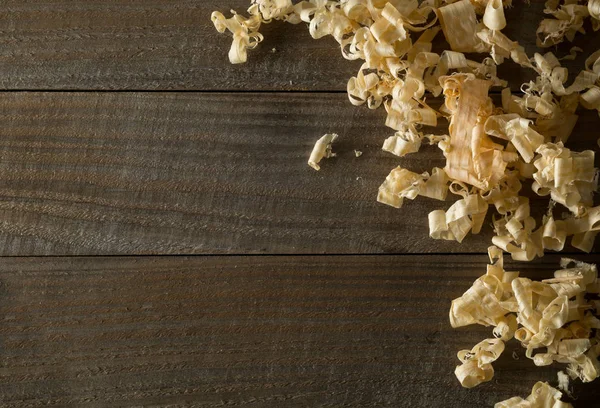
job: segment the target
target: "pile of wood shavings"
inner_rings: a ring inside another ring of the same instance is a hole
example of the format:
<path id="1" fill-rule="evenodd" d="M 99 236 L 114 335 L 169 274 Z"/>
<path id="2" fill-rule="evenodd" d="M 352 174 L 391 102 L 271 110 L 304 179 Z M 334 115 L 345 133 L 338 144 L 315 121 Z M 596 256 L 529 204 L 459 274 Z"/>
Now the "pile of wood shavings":
<path id="1" fill-rule="evenodd" d="M 545 249 L 561 251 L 569 236 L 574 247 L 589 252 L 600 229 L 600 206 L 593 206 L 593 194 L 598 188 L 598 171 L 594 166 L 594 151 L 575 152 L 565 147 L 578 118 L 576 111 L 579 106 L 600 111 L 600 50 L 590 56 L 572 84 L 566 87 L 568 72 L 553 53 L 535 54 L 531 59 L 521 46 L 501 33 L 507 23 L 503 9 L 511 5 L 511 0 L 425 0 L 420 3 L 416 0 L 313 0 L 294 3 L 290 0 L 252 0 L 247 17 L 233 12 L 229 19 L 219 12 L 213 12 L 212 21 L 219 32 L 228 31 L 234 36 L 228 59 L 234 64 L 247 62 L 247 49 L 255 48 L 264 38 L 259 32 L 262 25 L 280 19 L 293 24 L 307 23 L 313 39 L 331 36 L 339 43 L 344 59 L 365 61 L 358 72 L 347 84 L 348 98 L 353 105 L 367 105 L 371 110 L 383 106 L 387 112 L 386 125 L 396 132 L 383 142 L 383 150 L 400 157 L 418 152 L 423 143 L 438 145 L 446 159 L 445 167 L 420 174 L 398 167 L 392 170 L 379 189 L 377 201 L 399 208 L 405 199 L 415 199 L 418 195 L 445 201 L 448 191 L 460 198 L 446 210 L 435 210 L 428 215 L 430 236 L 435 239 L 462 241 L 468 233 L 479 234 L 489 209 L 495 209 L 493 245 L 511 254 L 514 260 L 527 261 L 543 255 Z M 581 3 L 548 0 L 545 12 L 555 18 L 542 20 L 538 32 L 538 45 L 545 47 L 573 38 L 582 28 L 584 19 L 591 18 L 594 30 L 600 29 L 600 0 Z M 497 66 L 508 59 L 536 72 L 536 80 L 521 85 L 522 94 L 515 95 L 497 75 Z M 540 196 L 549 196 L 548 211 L 539 225 L 530 213 L 529 199 L 521 194 L 526 180 L 531 180 L 533 191 Z M 318 171 L 320 159 L 334 156 L 332 145 L 337 135 L 326 135 L 317 142 L 308 163 Z M 494 340 L 477 346 L 462 357 L 485 352 L 485 365 L 491 365 L 490 355 L 496 355 L 504 345 Z M 423 133 L 422 126 L 435 126 L 442 116 L 450 122 L 449 134 L 440 136 Z M 432 42 L 442 32 L 451 49 L 438 54 L 432 52 Z M 426 104 L 425 95 L 445 96 L 445 105 L 437 111 Z M 491 87 L 502 87 L 502 107 L 495 107 L 488 95 Z M 461 368 L 457 374 L 463 385 L 471 385 L 480 378 L 473 380 L 470 369 Z M 467 59 L 464 53 L 482 53 L 488 55 L 480 62 Z M 555 217 L 553 209 L 557 203 L 569 211 L 560 218 Z M 537 335 L 532 326 L 525 326 L 520 335 Z M 537 362 L 552 362 L 555 357 L 538 357 Z M 513 313 L 513 308 L 499 308 L 498 312 Z M 492 378 L 483 368 L 482 381 Z M 504 402 L 502 406 L 533 406 Z M 541 385 L 538 390 L 556 395 Z M 474 359 L 464 363 L 472 368 Z M 510 322 L 525 318 L 521 314 Z"/>
<path id="2" fill-rule="evenodd" d="M 520 272 L 504 271 L 502 250 L 493 246 L 488 250 L 491 263 L 488 267 L 486 274 L 477 279 L 469 290 L 451 303 L 450 321 L 453 328 L 476 324 L 493 327 L 493 338 L 485 339 L 470 350 L 459 351 L 458 356 L 461 363 L 454 372 L 464 387 L 471 388 L 491 380 L 494 374 L 492 363 L 504 352 L 505 342 L 515 338 L 526 350 L 526 357 L 532 360 L 536 366 L 547 366 L 555 362 L 567 364 L 567 373 L 572 380 L 578 378 L 584 382 L 591 382 L 600 376 L 600 339 L 599 335 L 600 321 L 596 316 L 600 307 L 600 301 L 589 299 L 589 295 L 596 296 L 600 293 L 600 285 L 596 266 L 565 258 L 561 260 L 561 269 L 556 271 L 553 278 L 539 282 L 518 276 Z"/>
<path id="3" fill-rule="evenodd" d="M 530 395 L 525 400 L 520 397 L 514 397 L 504 401 L 495 404 L 495 408 L 572 408 L 571 404 L 561 401 L 562 393 L 556 389 L 543 382 L 537 382 L 534 386 Z"/>
<path id="4" fill-rule="evenodd" d="M 493 0 L 447 2 L 430 0 L 419 3 L 415 0 L 349 0 L 343 1 L 311 0 L 294 4 L 289 0 L 253 0 L 246 17 L 235 13 L 228 19 L 219 12 L 213 12 L 212 19 L 219 32 L 229 31 L 234 35 L 229 57 L 233 64 L 247 61 L 247 50 L 255 47 L 263 38 L 259 31 L 262 24 L 275 20 L 309 24 L 310 35 L 315 39 L 330 35 L 338 41 L 345 59 L 365 61 L 357 75 L 347 82 L 349 102 L 374 109 L 383 105 L 387 112 L 386 125 L 396 132 L 384 141 L 382 149 L 398 156 L 416 153 L 423 143 L 435 144 L 442 150 L 446 160 L 445 168 L 419 174 L 397 167 L 379 188 L 378 201 L 399 208 L 405 198 L 413 199 L 420 195 L 445 201 L 448 191 L 460 197 L 449 209 L 432 211 L 428 217 L 431 238 L 462 241 L 468 233 L 478 234 L 490 207 L 495 209 L 493 244 L 510 253 L 515 260 L 528 261 L 544 254 L 545 249 L 561 251 L 569 236 L 574 247 L 589 252 L 600 229 L 600 207 L 593 207 L 593 193 L 597 190 L 598 176 L 593 151 L 575 152 L 565 147 L 578 117 L 575 112 L 579 105 L 600 111 L 600 51 L 588 57 L 585 68 L 570 86 L 564 86 L 569 74 L 553 53 L 536 54 L 530 59 L 519 44 L 500 32 L 506 25 L 504 10 L 510 3 Z M 524 95 L 514 95 L 496 73 L 496 67 L 508 58 L 536 72 L 536 79 L 521 86 Z M 539 224 L 530 214 L 529 199 L 522 195 L 523 181 L 532 180 L 535 194 L 550 197 L 548 213 Z M 316 144 L 308 164 L 317 170 L 320 159 L 333 156 L 331 135 Z M 585 6 L 563 5 L 557 18 L 577 12 L 595 20 L 596 1 Z M 422 133 L 421 126 L 436 126 L 440 117 L 450 120 L 449 135 L 437 136 Z M 452 49 L 439 54 L 431 52 L 432 42 L 441 30 Z M 444 93 L 445 105 L 437 111 L 426 104 L 425 94 L 436 96 Z M 490 87 L 502 87 L 502 107 L 495 107 L 488 94 Z M 557 220 L 552 210 L 556 202 L 570 211 Z M 468 60 L 463 52 L 489 54 L 480 62 Z M 562 25 L 578 32 L 575 19 L 560 19 Z M 548 2 L 547 10 L 558 8 L 558 4 Z"/>

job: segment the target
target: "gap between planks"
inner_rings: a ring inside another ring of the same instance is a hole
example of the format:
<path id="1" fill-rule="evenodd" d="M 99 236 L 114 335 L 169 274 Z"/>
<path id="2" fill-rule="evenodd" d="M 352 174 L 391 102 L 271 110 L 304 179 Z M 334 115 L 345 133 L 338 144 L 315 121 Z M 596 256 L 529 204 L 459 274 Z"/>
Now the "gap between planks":
<path id="1" fill-rule="evenodd" d="M 400 252 L 396 253 L 392 252 L 380 253 L 335 253 L 234 253 L 222 254 L 218 253 L 196 254 L 118 254 L 106 255 L 98 254 L 84 255 L 80 254 L 70 255 L 0 255 L 0 258 L 9 259 L 23 258 L 40 259 L 50 259 L 71 258 L 75 259 L 90 258 L 148 258 L 216 258 L 220 257 L 231 258 L 262 258 L 295 257 L 304 258 L 315 257 L 319 258 L 338 257 L 403 257 L 420 256 L 429 257 L 450 256 L 454 257 L 467 256 L 487 256 L 488 254 L 484 252 L 450 252 L 412 253 Z M 600 251 L 593 251 L 589 253 L 569 251 L 562 252 L 550 252 L 545 254 L 545 257 L 551 256 L 570 257 L 587 257 L 596 255 L 600 255 Z M 505 259 L 510 259 L 510 254 L 504 253 Z M 529 262 L 535 264 L 535 261 L 543 258 L 536 258 Z"/>
<path id="2" fill-rule="evenodd" d="M 175 94 L 179 93 L 214 94 L 347 94 L 346 90 L 298 90 L 294 89 L 288 90 L 263 90 L 259 89 L 255 90 L 238 90 L 234 89 L 228 90 L 204 90 L 200 89 L 196 90 L 192 89 L 188 90 L 148 90 L 142 89 L 134 90 L 124 89 L 120 90 L 102 89 L 86 89 L 82 90 L 74 89 L 2 89 L 0 94 L 5 93 L 116 93 L 158 93 Z M 492 90 L 488 93 L 490 97 L 501 97 L 501 91 L 497 90 Z M 428 92 L 426 92 L 424 99 L 438 99 L 442 96 L 434 96 Z M 512 95 L 519 96 L 525 95 L 520 91 L 512 91 Z M 360 108 L 360 105 L 355 108 Z"/>

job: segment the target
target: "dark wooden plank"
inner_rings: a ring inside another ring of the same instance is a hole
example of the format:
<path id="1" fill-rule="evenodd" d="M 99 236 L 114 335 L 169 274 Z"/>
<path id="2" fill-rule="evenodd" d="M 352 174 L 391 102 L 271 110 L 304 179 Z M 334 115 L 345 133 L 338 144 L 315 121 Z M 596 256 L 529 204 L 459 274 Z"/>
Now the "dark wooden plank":
<path id="1" fill-rule="evenodd" d="M 385 112 L 352 107 L 341 94 L 51 93 L 7 93 L 0 101 L 0 220 L 0 255 L 11 255 L 255 253 L 485 252 L 492 233 L 488 226 L 480 236 L 470 236 L 462 245 L 447 241 L 435 241 L 428 238 L 427 214 L 434 209 L 447 208 L 449 204 L 423 198 L 408 202 L 399 210 L 375 202 L 378 188 L 391 169 L 398 165 L 420 172 L 445 164 L 441 152 L 435 147 L 424 147 L 422 152 L 400 159 L 380 150 L 383 139 L 393 133 L 383 125 Z M 342 139 L 336 147 L 339 157 L 325 161 L 319 173 L 305 163 L 316 139 L 326 132 L 338 132 Z M 597 114 L 585 111 L 572 142 L 576 149 L 595 146 Z M 533 202 L 534 211 L 541 217 L 547 204 L 546 198 Z M 354 156 L 354 148 L 365 152 L 359 159 Z M 443 125 L 434 131 L 445 132 Z"/>
<path id="2" fill-rule="evenodd" d="M 360 406 L 482 408 L 514 395 L 526 395 L 537 380 L 556 382 L 557 367 L 538 368 L 523 356 L 524 350 L 512 341 L 496 366 L 495 380 L 471 390 L 462 389 L 453 375 L 458 350 L 470 347 L 491 334 L 491 329 L 478 327 L 451 330 L 447 316 L 450 301 L 467 289 L 475 278 L 485 272 L 486 256 L 404 256 L 168 257 L 6 258 L 0 267 L 2 324 L 0 328 L 0 393 L 3 407 L 72 406 L 84 407 L 183 406 L 205 407 L 230 406 L 308 406 L 313 407 Z M 533 278 L 547 278 L 558 265 L 558 256 L 548 256 L 539 262 L 507 266 Z M 597 386 L 576 383 L 577 408 L 593 407 L 600 395 Z M 578 258 L 598 263 L 599 256 Z M 511 358 L 513 350 L 521 359 Z"/>
<path id="3" fill-rule="evenodd" d="M 305 24 L 294 26 L 277 22 L 264 27 L 265 40 L 258 49 L 251 52 L 249 64 L 232 67 L 227 60 L 230 38 L 215 31 L 210 21 L 210 13 L 215 10 L 226 12 L 232 8 L 243 12 L 250 3 L 246 0 L 187 0 L 174 2 L 166 0 L 141 1 L 115 0 L 108 2 L 85 0 L 74 3 L 61 0 L 36 1 L 4 0 L 0 23 L 0 87 L 6 89 L 55 89 L 220 90 L 345 90 L 348 78 L 356 74 L 361 62 L 350 62 L 343 59 L 334 40 L 329 38 L 318 41 L 311 39 Z M 543 16 L 543 1 L 535 1 L 530 5 L 515 0 L 515 7 L 508 11 L 509 25 L 505 31 L 512 39 L 520 41 L 532 55 L 535 49 L 535 29 Z M 501 68 L 501 73 L 517 89 L 531 74 L 512 64 L 507 64 Z M 588 53 L 596 49 L 598 34 L 580 37 L 578 42 Z M 582 67 L 583 58 L 566 64 L 571 67 Z M 559 46 L 558 54 L 565 55 L 571 45 Z M 436 48 L 443 49 L 440 41 Z"/>

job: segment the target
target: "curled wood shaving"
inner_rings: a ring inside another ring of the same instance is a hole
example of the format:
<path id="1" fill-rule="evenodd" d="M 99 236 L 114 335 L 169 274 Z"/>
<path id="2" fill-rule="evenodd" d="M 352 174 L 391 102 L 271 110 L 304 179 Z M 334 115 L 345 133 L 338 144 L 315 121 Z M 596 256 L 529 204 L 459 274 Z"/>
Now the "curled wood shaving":
<path id="1" fill-rule="evenodd" d="M 470 231 L 477 235 L 480 231 L 488 209 L 488 204 L 479 195 L 473 194 L 457 201 L 445 212 L 442 210 L 436 210 L 431 212 L 428 217 L 429 221 L 430 235 L 433 239 L 455 240 L 460 243 Z"/>
<path id="2" fill-rule="evenodd" d="M 503 178 L 505 169 L 507 164 L 502 155 L 502 147 L 492 142 L 485 133 L 483 124 L 493 108 L 488 96 L 489 82 L 475 78 L 472 74 L 458 74 L 440 78 L 446 98 L 446 107 L 452 114 L 450 125 L 450 146 L 444 153 L 446 160 L 445 171 L 451 179 L 469 184 L 476 187 L 485 192 L 495 186 Z"/>
<path id="3" fill-rule="evenodd" d="M 470 0 L 462 0 L 440 7 L 437 11 L 441 26 L 445 36 L 452 50 L 462 52 L 484 52 L 488 50 L 488 46 L 479 39 L 476 34 L 478 30 L 476 14 L 475 9 Z"/>
<path id="4" fill-rule="evenodd" d="M 546 7 L 544 13 L 551 15 L 555 18 L 542 20 L 536 32 L 537 36 L 537 43 L 538 47 L 549 47 L 561 43 L 566 39 L 573 42 L 574 37 L 577 32 L 584 33 L 583 25 L 585 18 L 591 14 L 585 5 L 580 5 L 575 2 L 567 1 L 561 5 L 559 0 L 548 0 L 545 4 Z"/>
<path id="5" fill-rule="evenodd" d="M 404 198 L 412 200 L 418 195 L 444 201 L 448 191 L 448 180 L 447 176 L 443 170 L 438 168 L 434 168 L 431 175 L 428 173 L 418 174 L 400 167 L 397 167 L 391 171 L 382 185 L 380 186 L 377 200 L 382 203 L 398 208 L 402 207 Z"/>
<path id="6" fill-rule="evenodd" d="M 523 47 L 519 45 L 519 43 L 511 40 L 499 31 L 488 29 L 482 29 L 476 33 L 480 40 L 490 48 L 490 55 L 496 64 L 501 64 L 506 58 L 510 58 L 515 62 L 525 67 L 531 67 L 531 63 L 525 52 Z"/>
<path id="7" fill-rule="evenodd" d="M 530 163 L 534 157 L 535 153 L 539 146 L 545 142 L 545 138 L 531 127 L 532 121 L 521 117 L 517 114 L 505 114 L 503 115 L 497 115 L 488 117 L 484 125 L 484 129 L 487 134 L 506 140 L 510 141 L 525 162 Z"/>
<path id="8" fill-rule="evenodd" d="M 506 22 L 502 0 L 488 0 L 488 1 L 483 18 L 483 22 L 485 26 L 491 30 L 503 30 L 506 26 Z"/>
<path id="9" fill-rule="evenodd" d="M 504 272 L 502 254 L 496 247 L 490 247 L 488 251 L 493 262 L 488 268 L 487 273 L 475 281 L 472 287 L 461 296 L 453 301 L 450 310 L 450 324 L 455 328 L 474 324 L 499 326 L 507 322 L 505 316 L 512 311 L 516 311 L 513 304 L 506 303 L 512 296 L 511 282 L 519 275 L 517 274 Z"/>
<path id="10" fill-rule="evenodd" d="M 495 219 L 493 221 L 495 235 L 492 239 L 493 244 L 510 253 L 513 259 L 523 261 L 530 261 L 537 256 L 543 256 L 543 247 L 541 237 L 542 228 L 534 231 L 536 224 L 534 219 L 530 215 L 530 211 L 529 200 L 524 197 L 518 197 L 518 205 L 514 211 L 509 212 L 501 218 Z"/>
<path id="11" fill-rule="evenodd" d="M 537 170 L 533 175 L 534 181 L 532 188 L 538 194 L 543 196 L 550 194 L 552 199 L 568 208 L 574 215 L 579 216 L 583 215 L 587 209 L 593 205 L 593 193 L 597 188 L 596 170 L 594 166 L 594 152 L 590 150 L 582 152 L 573 152 L 566 148 L 560 142 L 556 144 L 550 143 L 538 146 L 537 150 L 539 157 L 534 163 Z"/>
<path id="12" fill-rule="evenodd" d="M 398 208 L 402 207 L 404 198 L 407 198 L 413 200 L 418 195 L 420 188 L 424 181 L 423 176 L 402 168 L 398 167 L 393 169 L 379 188 L 379 192 L 376 201 Z"/>
<path id="13" fill-rule="evenodd" d="M 336 154 L 332 152 L 332 145 L 336 140 L 339 136 L 336 134 L 326 134 L 316 141 L 307 164 L 319 172 L 320 168 L 319 163 L 324 158 L 336 157 Z"/>
<path id="14" fill-rule="evenodd" d="M 252 6 L 249 10 L 251 16 L 246 18 L 232 11 L 233 16 L 229 19 L 225 18 L 223 14 L 217 11 L 212 12 L 211 19 L 217 30 L 221 33 L 228 31 L 233 35 L 233 40 L 231 48 L 229 52 L 229 59 L 232 64 L 246 63 L 247 59 L 247 49 L 251 49 L 256 47 L 263 40 L 263 36 L 257 31 L 263 21 L 260 15 L 258 7 Z"/>
<path id="15" fill-rule="evenodd" d="M 470 350 L 462 350 L 458 352 L 458 358 L 462 364 L 456 367 L 455 374 L 464 388 L 472 388 L 484 382 L 490 381 L 493 378 L 494 370 L 491 363 L 498 359 L 504 350 L 505 346 L 502 340 L 494 338 L 484 340 L 476 345 Z"/>
<path id="16" fill-rule="evenodd" d="M 596 79 L 595 80 L 584 93 L 581 94 L 580 98 L 581 104 L 584 108 L 597 110 L 600 116 L 600 50 L 598 50 L 588 57 L 585 62 L 586 72 L 590 80 Z M 600 0 L 597 5 L 600 9 Z"/>
<path id="17" fill-rule="evenodd" d="M 417 152 L 420 149 L 423 137 L 419 132 L 412 128 L 408 128 L 405 130 L 397 131 L 394 135 L 388 138 L 384 141 L 382 149 L 397 156 L 402 157 L 408 154 Z"/>
<path id="18" fill-rule="evenodd" d="M 588 3 L 588 12 L 592 19 L 592 26 L 594 31 L 598 31 L 600 28 L 600 0 L 589 0 Z"/>

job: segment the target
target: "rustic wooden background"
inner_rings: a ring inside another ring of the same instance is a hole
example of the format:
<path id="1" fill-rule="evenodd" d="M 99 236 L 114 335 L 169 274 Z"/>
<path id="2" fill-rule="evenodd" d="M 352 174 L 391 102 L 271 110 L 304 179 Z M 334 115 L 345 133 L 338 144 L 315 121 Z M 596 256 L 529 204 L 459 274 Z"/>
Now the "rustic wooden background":
<path id="1" fill-rule="evenodd" d="M 380 151 L 381 141 L 392 133 L 383 126 L 383 112 L 351 107 L 343 90 L 360 63 L 344 61 L 332 39 L 311 40 L 304 25 L 270 24 L 263 31 L 267 39 L 244 66 L 230 66 L 226 58 L 230 38 L 216 33 L 209 20 L 212 10 L 246 9 L 246 0 L 78 0 L 3 0 L 0 6 L 0 316 L 0 406 L 5 407 L 140 407 L 299 406 L 484 407 L 514 395 L 527 395 L 537 379 L 555 383 L 557 367 L 535 368 L 514 342 L 496 365 L 496 379 L 473 390 L 462 390 L 453 375 L 457 350 L 470 347 L 491 333 L 486 328 L 450 329 L 447 317 L 450 300 L 460 295 L 485 268 L 490 229 L 460 245 L 427 238 L 426 214 L 441 204 L 421 198 L 398 210 L 375 203 L 376 190 L 391 168 L 399 164 L 419 172 L 444 163 L 437 148 L 400 160 Z M 533 52 L 536 25 L 543 16 L 543 3 L 516 3 L 508 13 L 507 34 Z M 325 132 L 341 133 L 337 159 L 326 161 L 318 173 L 305 164 L 313 142 Z M 595 146 L 600 120 L 595 113 L 583 112 L 570 146 L 577 150 Z M 556 268 L 559 256 L 550 255 L 529 264 L 509 264 L 530 277 L 546 277 Z M 575 384 L 576 407 L 597 407 L 600 394 L 597 385 Z M 592 34 L 576 41 L 586 52 L 566 65 L 580 68 L 586 55 L 598 47 L 600 36 Z M 532 75 L 507 62 L 500 70 L 516 87 Z M 567 251 L 586 261 L 600 262 L 598 246 L 592 255 Z M 546 200 L 533 200 L 534 211 L 543 212 Z M 567 55 L 570 44 L 556 48 L 558 55 Z M 354 158 L 354 148 L 365 154 Z"/>

